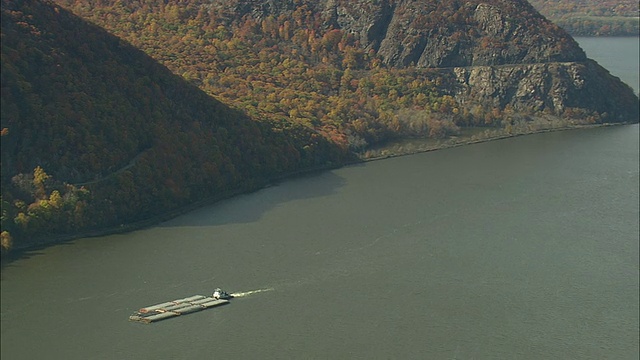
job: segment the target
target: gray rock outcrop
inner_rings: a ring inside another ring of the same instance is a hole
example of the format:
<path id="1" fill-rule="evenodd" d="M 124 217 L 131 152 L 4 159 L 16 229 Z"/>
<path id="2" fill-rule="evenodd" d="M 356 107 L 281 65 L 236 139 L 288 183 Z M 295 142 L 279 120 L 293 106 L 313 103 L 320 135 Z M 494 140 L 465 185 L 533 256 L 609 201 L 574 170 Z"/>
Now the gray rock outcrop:
<path id="1" fill-rule="evenodd" d="M 275 2 L 268 0 L 236 0 L 238 15 L 279 16 L 299 6 L 306 6 L 320 16 L 325 29 L 340 29 L 355 36 L 363 48 L 375 50 L 386 66 L 399 67 L 435 68 L 456 78 L 448 89 L 459 103 L 475 102 L 502 108 L 506 106 L 522 111 L 551 111 L 557 114 L 569 108 L 577 108 L 606 115 L 603 121 L 638 121 L 639 104 L 637 95 L 631 89 L 592 60 L 588 60 L 583 50 L 569 34 L 542 16 L 526 0 L 320 0 L 316 1 L 290 0 Z"/>

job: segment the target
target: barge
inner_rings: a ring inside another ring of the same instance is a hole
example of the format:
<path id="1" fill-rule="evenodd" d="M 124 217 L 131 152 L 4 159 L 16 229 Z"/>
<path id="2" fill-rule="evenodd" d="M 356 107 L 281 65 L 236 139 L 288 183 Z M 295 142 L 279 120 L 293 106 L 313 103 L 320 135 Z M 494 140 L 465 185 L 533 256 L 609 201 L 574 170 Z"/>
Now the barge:
<path id="1" fill-rule="evenodd" d="M 129 317 L 129 320 L 148 324 L 154 322 L 170 318 L 208 309 L 214 307 L 227 304 L 232 297 L 231 295 L 217 288 L 212 296 L 196 295 L 181 299 L 166 302 L 142 308 Z"/>

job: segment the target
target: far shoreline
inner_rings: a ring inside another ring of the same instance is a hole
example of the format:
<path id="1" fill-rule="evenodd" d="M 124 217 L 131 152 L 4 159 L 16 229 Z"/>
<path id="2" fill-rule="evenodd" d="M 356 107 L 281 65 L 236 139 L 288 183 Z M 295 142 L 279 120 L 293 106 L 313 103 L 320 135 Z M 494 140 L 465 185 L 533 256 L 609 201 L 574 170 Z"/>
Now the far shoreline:
<path id="1" fill-rule="evenodd" d="M 535 129 L 528 132 L 502 133 L 498 132 L 493 136 L 477 138 L 472 137 L 459 137 L 438 143 L 438 144 L 405 152 L 393 153 L 350 161 L 340 164 L 329 164 L 325 166 L 307 169 L 283 175 L 252 187 L 241 188 L 221 194 L 215 197 L 201 200 L 164 213 L 145 220 L 109 228 L 99 229 L 73 234 L 59 235 L 37 240 L 22 246 L 12 248 L 6 255 L 2 262 L 2 266 L 29 255 L 30 252 L 34 252 L 55 245 L 81 239 L 121 234 L 149 228 L 201 208 L 242 195 L 249 194 L 276 185 L 280 182 L 327 171 L 364 163 L 412 155 L 470 145 L 536 134 L 573 130 L 620 126 L 635 125 L 639 122 L 622 122 L 620 123 L 581 124 L 553 128 Z"/>
<path id="2" fill-rule="evenodd" d="M 554 128 L 538 129 L 527 132 L 520 132 L 509 134 L 501 134 L 494 136 L 483 138 L 472 139 L 471 137 L 459 137 L 454 141 L 447 141 L 436 146 L 428 147 L 422 149 L 418 149 L 404 153 L 390 153 L 385 155 L 367 158 L 361 160 L 364 162 L 376 161 L 399 157 L 441 150 L 482 143 L 489 142 L 518 137 L 546 133 L 564 131 L 586 129 L 607 127 L 616 126 L 622 126 L 638 124 L 637 122 L 625 122 L 623 123 L 606 123 L 582 125 L 576 125 Z"/>

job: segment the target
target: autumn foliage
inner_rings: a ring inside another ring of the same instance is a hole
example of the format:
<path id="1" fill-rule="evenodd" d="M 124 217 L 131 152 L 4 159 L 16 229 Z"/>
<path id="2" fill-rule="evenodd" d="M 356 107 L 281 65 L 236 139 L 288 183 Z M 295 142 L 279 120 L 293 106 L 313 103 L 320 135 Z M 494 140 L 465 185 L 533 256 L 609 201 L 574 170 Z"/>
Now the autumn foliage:
<path id="1" fill-rule="evenodd" d="M 254 189 L 275 178 L 307 169 L 337 165 L 345 160 L 346 152 L 310 127 L 280 119 L 256 121 L 214 99 L 135 48 L 98 27 L 82 21 L 58 6 L 46 2 L 2 0 L 2 104 L 1 108 L 2 148 L 2 247 L 31 245 L 43 239 L 73 233 L 78 234 L 148 219 L 198 201 L 224 197 L 239 191 Z"/>
<path id="2" fill-rule="evenodd" d="M 254 1 L 166 0 L 123 1 L 119 0 L 2 0 L 2 102 L 1 111 L 2 147 L 2 248 L 28 245 L 49 237 L 86 233 L 154 218 L 205 199 L 216 199 L 253 189 L 288 174 L 340 165 L 375 147 L 402 137 L 446 138 L 469 126 L 493 128 L 510 125 L 509 110 L 485 104 L 458 103 L 455 98 L 456 78 L 452 71 L 414 67 L 410 62 L 396 69 L 385 62 L 374 46 L 364 46 L 359 37 L 323 17 L 310 0 L 293 0 L 267 3 L 287 11 L 257 14 L 241 9 Z M 430 12 L 410 15 L 414 24 L 458 43 L 477 42 L 484 55 L 504 51 L 505 43 L 478 35 L 469 7 L 461 2 L 430 1 Z M 530 5 L 521 10 L 514 1 L 486 0 L 523 19 L 522 29 L 544 25 L 549 38 L 562 30 L 541 18 Z M 554 55 L 569 47 L 565 36 L 551 45 Z M 408 49 L 419 43 L 422 38 L 418 35 L 404 43 Z M 527 52 L 526 46 L 513 39 L 517 51 Z M 358 6 L 373 6 L 379 2 L 362 2 Z"/>

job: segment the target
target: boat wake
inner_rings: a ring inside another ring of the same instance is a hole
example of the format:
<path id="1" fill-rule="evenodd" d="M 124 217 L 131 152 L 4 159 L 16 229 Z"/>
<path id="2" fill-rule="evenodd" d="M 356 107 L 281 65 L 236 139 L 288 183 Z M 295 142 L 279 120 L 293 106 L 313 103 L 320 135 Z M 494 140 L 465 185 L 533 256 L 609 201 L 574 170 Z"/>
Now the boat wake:
<path id="1" fill-rule="evenodd" d="M 267 288 L 265 289 L 261 289 L 243 292 L 234 293 L 230 294 L 231 296 L 235 298 L 244 297 L 258 293 L 270 291 L 272 291 L 275 289 L 273 288 Z"/>

